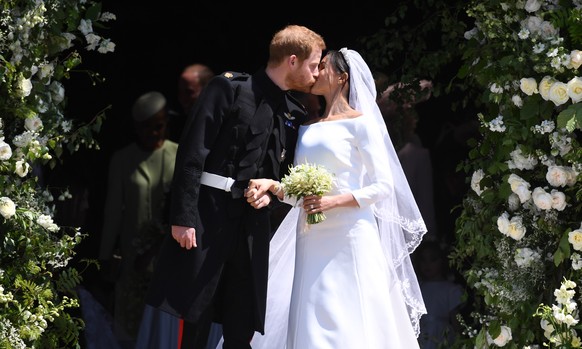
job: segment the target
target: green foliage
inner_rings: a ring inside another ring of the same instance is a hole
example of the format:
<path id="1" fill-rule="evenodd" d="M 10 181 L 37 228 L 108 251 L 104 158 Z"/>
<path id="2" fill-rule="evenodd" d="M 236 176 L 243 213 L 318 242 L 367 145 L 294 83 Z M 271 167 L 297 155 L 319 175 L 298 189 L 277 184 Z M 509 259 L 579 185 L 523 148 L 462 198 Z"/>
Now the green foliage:
<path id="1" fill-rule="evenodd" d="M 74 153 L 81 147 L 98 148 L 92 135 L 99 131 L 106 108 L 87 123 L 65 117 L 67 102 L 65 94 L 65 81 L 82 65 L 82 58 L 75 45 L 81 45 L 85 50 L 105 53 L 113 51 L 115 44 L 97 34 L 91 27 L 105 28 L 103 23 L 116 18 L 113 14 L 101 11 L 101 4 L 92 1 L 66 0 L 59 1 L 51 0 L 5 0 L 0 3 L 0 232 L 0 348 L 79 348 L 79 337 L 84 325 L 82 320 L 74 316 L 79 306 L 76 289 L 82 279 L 81 272 L 67 265 L 75 254 L 75 248 L 84 237 L 79 228 L 58 226 L 53 220 L 55 209 L 53 193 L 42 187 L 31 168 L 57 164 L 65 148 Z M 60 197 L 71 198 L 66 189 Z"/>
<path id="2" fill-rule="evenodd" d="M 582 262 L 582 184 L 582 152 L 579 141 L 582 122 L 579 70 L 582 55 L 578 50 L 582 43 L 581 11 L 577 2 L 566 0 L 554 1 L 419 1 L 398 1 L 393 12 L 386 19 L 386 28 L 362 41 L 366 48 L 365 57 L 377 71 L 385 72 L 388 82 L 412 82 L 422 78 L 432 79 L 437 94 L 446 94 L 452 102 L 452 108 L 469 108 L 477 110 L 481 126 L 479 138 L 468 141 L 471 148 L 468 158 L 456 167 L 466 175 L 471 187 L 460 206 L 461 214 L 456 222 L 455 244 L 449 257 L 451 263 L 465 278 L 472 295 L 468 300 L 472 314 L 460 318 L 465 334 L 454 343 L 453 348 L 522 348 L 535 345 L 562 348 L 576 347 L 580 327 L 556 327 L 556 331 L 546 333 L 534 315 L 541 303 L 553 304 L 553 294 L 564 278 L 580 281 Z M 570 336 L 567 343 L 550 342 L 550 338 L 564 337 L 566 331 Z"/>

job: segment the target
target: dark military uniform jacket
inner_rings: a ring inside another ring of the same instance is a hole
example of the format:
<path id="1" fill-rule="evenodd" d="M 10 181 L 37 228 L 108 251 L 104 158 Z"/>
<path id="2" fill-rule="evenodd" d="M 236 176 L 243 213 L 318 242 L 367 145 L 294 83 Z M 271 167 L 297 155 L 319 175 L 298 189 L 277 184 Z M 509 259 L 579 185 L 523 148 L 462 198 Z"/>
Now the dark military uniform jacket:
<path id="1" fill-rule="evenodd" d="M 212 79 L 193 108 L 179 144 L 172 187 L 171 224 L 196 228 L 197 247 L 189 250 L 180 246 L 170 235 L 165 241 L 159 256 L 155 275 L 150 288 L 147 303 L 175 314 L 194 323 L 213 300 L 224 262 L 242 235 L 249 245 L 255 294 L 255 329 L 262 333 L 264 329 L 268 265 L 270 226 L 268 209 L 256 210 L 246 202 L 242 192 L 251 178 L 268 178 L 279 179 L 286 173 L 293 160 L 298 127 L 306 118 L 305 108 L 296 100 L 272 82 L 262 69 L 253 75 L 231 72 L 227 72 Z M 200 179 L 203 171 L 230 177 L 236 180 L 230 192 L 202 185 Z"/>

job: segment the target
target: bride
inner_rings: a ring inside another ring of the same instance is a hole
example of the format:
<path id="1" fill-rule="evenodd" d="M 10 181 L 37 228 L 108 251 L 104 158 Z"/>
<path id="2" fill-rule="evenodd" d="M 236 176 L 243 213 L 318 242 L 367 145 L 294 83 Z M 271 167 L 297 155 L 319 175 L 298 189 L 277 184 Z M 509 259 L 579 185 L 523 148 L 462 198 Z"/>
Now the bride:
<path id="1" fill-rule="evenodd" d="M 372 75 L 366 63 L 356 51 L 344 48 L 338 51 L 329 51 L 319 65 L 319 77 L 310 92 L 325 97 L 324 115 L 300 126 L 294 163 L 309 163 L 321 165 L 334 174 L 334 188 L 324 196 L 308 196 L 299 200 L 285 196 L 284 187 L 270 179 L 250 180 L 247 201 L 257 209 L 264 207 L 273 196 L 295 206 L 282 223 L 271 241 L 265 336 L 256 333 L 251 344 L 253 348 L 275 349 L 280 348 L 293 349 L 418 348 L 419 319 L 426 312 L 416 277 L 409 256 L 421 241 L 426 229 L 394 149 L 376 102 L 376 89 Z M 306 223 L 306 214 L 324 211 L 327 218 L 322 222 L 310 225 Z"/>

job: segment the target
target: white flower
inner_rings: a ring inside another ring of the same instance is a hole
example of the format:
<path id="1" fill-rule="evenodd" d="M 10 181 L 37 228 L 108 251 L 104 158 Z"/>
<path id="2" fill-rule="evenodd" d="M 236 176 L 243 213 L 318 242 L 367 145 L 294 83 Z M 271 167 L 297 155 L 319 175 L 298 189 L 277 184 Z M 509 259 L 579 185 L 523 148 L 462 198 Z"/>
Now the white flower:
<path id="1" fill-rule="evenodd" d="M 533 192 L 532 196 L 534 203 L 539 209 L 544 210 L 550 210 L 552 207 L 553 202 L 552 195 L 546 192 L 543 188 L 539 187 L 536 187 Z"/>
<path id="2" fill-rule="evenodd" d="M 526 227 L 523 225 L 521 216 L 515 216 L 511 218 L 508 228 L 507 235 L 517 241 L 518 241 L 522 239 L 526 232 Z"/>
<path id="3" fill-rule="evenodd" d="M 4 141 L 4 137 L 0 137 L 0 160 L 9 160 L 12 155 L 12 150 L 9 144 L 5 143 Z"/>
<path id="4" fill-rule="evenodd" d="M 582 251 L 582 227 L 580 228 L 569 232 L 568 239 L 569 243 L 572 244 L 573 248 L 578 251 Z"/>
<path id="5" fill-rule="evenodd" d="M 86 47 L 86 49 L 90 51 L 96 49 L 101 39 L 101 37 L 95 34 L 91 33 L 85 36 L 85 40 L 86 39 L 88 44 Z"/>
<path id="6" fill-rule="evenodd" d="M 541 2 L 537 0 L 527 0 L 527 1 L 524 8 L 527 12 L 531 13 L 535 12 L 539 10 L 541 6 Z"/>
<path id="7" fill-rule="evenodd" d="M 518 169 L 523 170 L 525 169 L 530 170 L 534 169 L 535 165 L 538 163 L 537 159 L 534 155 L 530 154 L 525 156 L 520 148 L 516 148 L 515 150 L 510 153 L 511 160 L 507 161 L 508 167 L 511 169 Z"/>
<path id="8" fill-rule="evenodd" d="M 575 291 L 569 287 L 568 287 L 564 284 L 562 284 L 558 290 L 557 288 L 554 292 L 554 296 L 556 297 L 556 301 L 560 304 L 564 304 L 569 303 L 574 296 L 575 295 Z"/>
<path id="9" fill-rule="evenodd" d="M 536 125 L 532 127 L 532 131 L 535 133 L 544 134 L 552 132 L 555 129 L 555 125 L 554 121 L 550 120 L 543 120 L 540 125 Z"/>
<path id="10" fill-rule="evenodd" d="M 569 98 L 568 91 L 568 85 L 562 82 L 556 81 L 551 86 L 549 90 L 549 100 L 551 101 L 557 106 L 561 105 L 567 102 Z"/>
<path id="11" fill-rule="evenodd" d="M 38 77 L 41 79 L 47 78 L 51 78 L 53 76 L 54 72 L 54 65 L 51 63 L 44 63 L 40 65 L 38 73 Z"/>
<path id="12" fill-rule="evenodd" d="M 521 203 L 525 203 L 527 201 L 531 198 L 531 191 L 529 190 L 530 184 L 517 175 L 511 174 L 508 179 L 508 184 L 509 182 L 512 192 L 518 195 Z"/>
<path id="13" fill-rule="evenodd" d="M 0 215 L 2 215 L 5 219 L 9 219 L 10 218 L 15 214 L 16 210 L 16 206 L 15 204 L 10 198 L 6 197 L 0 197 Z"/>
<path id="14" fill-rule="evenodd" d="M 17 160 L 15 166 L 15 172 L 18 176 L 23 177 L 24 177 L 29 173 L 31 166 L 25 161 L 27 160 Z"/>
<path id="15" fill-rule="evenodd" d="M 498 229 L 503 235 L 507 235 L 508 234 L 510 221 L 509 220 L 509 215 L 506 211 L 500 216 L 498 217 L 497 221 L 497 225 Z"/>
<path id="16" fill-rule="evenodd" d="M 572 50 L 570 54 L 570 67 L 574 69 L 578 69 L 582 63 L 582 55 L 581 51 L 577 50 Z"/>
<path id="17" fill-rule="evenodd" d="M 538 85 L 535 79 L 536 78 L 524 78 L 520 79 L 520 88 L 523 93 L 530 96 L 535 93 L 538 93 Z"/>
<path id="18" fill-rule="evenodd" d="M 565 194 L 555 189 L 552 189 L 551 193 L 552 199 L 552 208 L 555 209 L 559 211 L 563 211 L 566 207 L 567 206 Z"/>
<path id="19" fill-rule="evenodd" d="M 582 80 L 578 77 L 573 77 L 567 84 L 567 91 L 568 95 L 572 100 L 573 103 L 578 103 L 581 99 L 582 101 Z"/>
<path id="20" fill-rule="evenodd" d="M 489 127 L 490 131 L 495 132 L 503 132 L 507 129 L 506 128 L 503 121 L 503 117 L 502 115 L 498 115 L 495 119 L 492 120 L 488 123 L 484 123 Z"/>
<path id="21" fill-rule="evenodd" d="M 108 39 L 104 39 L 106 40 L 103 40 L 99 43 L 98 52 L 104 54 L 108 52 L 114 52 L 115 48 L 115 43 L 112 42 Z"/>
<path id="22" fill-rule="evenodd" d="M 483 188 L 483 190 L 482 190 L 480 186 L 480 182 L 484 177 L 484 173 L 482 169 L 479 169 L 473 173 L 471 180 L 471 187 L 475 193 L 479 196 L 480 196 L 483 191 L 488 188 Z"/>
<path id="23" fill-rule="evenodd" d="M 37 218 L 36 222 L 44 228 L 52 232 L 58 231 L 59 227 L 54 223 L 51 216 L 42 214 Z"/>
<path id="24" fill-rule="evenodd" d="M 55 80 L 56 81 L 51 82 L 51 84 L 49 88 L 50 89 L 52 101 L 58 104 L 62 102 L 64 100 L 65 90 L 63 86 L 60 82 Z"/>
<path id="25" fill-rule="evenodd" d="M 514 259 L 518 267 L 526 267 L 530 265 L 534 261 L 540 259 L 540 254 L 537 252 L 529 248 L 518 248 L 515 254 Z"/>
<path id="26" fill-rule="evenodd" d="M 580 254 L 576 253 L 572 253 L 570 259 L 572 262 L 572 267 L 574 270 L 578 270 L 582 269 L 582 259 Z"/>
<path id="27" fill-rule="evenodd" d="M 552 150 L 551 153 L 554 156 L 558 154 L 561 156 L 568 154 L 572 149 L 572 141 L 571 137 L 563 132 L 563 130 L 561 130 L 552 133 L 549 138 Z"/>
<path id="28" fill-rule="evenodd" d="M 63 43 L 62 41 L 59 47 L 60 49 L 61 50 L 65 50 L 72 47 L 73 46 L 72 42 L 76 37 L 74 34 L 70 33 L 62 33 L 61 36 L 65 39 Z"/>
<path id="29" fill-rule="evenodd" d="M 494 339 L 490 336 L 489 332 L 487 332 L 487 342 L 490 344 L 494 344 L 500 347 L 504 346 L 512 339 L 512 335 L 511 330 L 508 326 L 501 326 L 501 331 L 499 335 Z"/>
<path id="30" fill-rule="evenodd" d="M 27 117 L 25 120 L 25 128 L 30 131 L 35 131 L 40 130 L 43 126 L 42 120 L 41 120 L 39 116 L 35 114 L 35 115 L 31 117 Z"/>
<path id="31" fill-rule="evenodd" d="M 490 86 L 490 90 L 492 93 L 499 94 L 503 93 L 503 87 L 498 85 L 499 84 L 493 83 Z"/>
<path id="32" fill-rule="evenodd" d="M 18 91 L 18 95 L 21 97 L 26 97 L 30 95 L 33 86 L 31 81 L 30 78 L 26 79 L 22 77 L 18 80 L 18 84 L 16 90 Z"/>
<path id="33" fill-rule="evenodd" d="M 557 166 L 549 166 L 546 175 L 546 179 L 551 186 L 556 187 L 563 187 L 567 185 L 569 180 L 572 176 L 572 170 L 566 167 L 562 166 Z"/>
<path id="34" fill-rule="evenodd" d="M 80 23 L 77 29 L 81 31 L 83 35 L 87 36 L 89 34 L 93 32 L 92 24 L 91 20 L 81 19 Z"/>
<path id="35" fill-rule="evenodd" d="M 545 101 L 549 100 L 549 92 L 551 87 L 555 81 L 554 77 L 548 76 L 544 76 L 540 82 L 538 86 L 538 90 L 540 94 Z"/>
<path id="36" fill-rule="evenodd" d="M 115 20 L 116 19 L 116 15 L 112 13 L 108 12 L 103 12 L 100 17 L 100 21 L 105 22 L 107 22 L 111 20 Z"/>
<path id="37" fill-rule="evenodd" d="M 513 95 L 512 97 L 512 101 L 516 107 L 521 108 L 523 106 L 523 102 L 522 98 L 518 95 Z"/>
<path id="38" fill-rule="evenodd" d="M 540 325 L 541 327 L 544 331 L 544 336 L 548 339 L 552 338 L 551 337 L 551 335 L 554 331 L 554 328 L 552 324 L 547 320 L 545 319 L 541 319 L 540 321 Z"/>

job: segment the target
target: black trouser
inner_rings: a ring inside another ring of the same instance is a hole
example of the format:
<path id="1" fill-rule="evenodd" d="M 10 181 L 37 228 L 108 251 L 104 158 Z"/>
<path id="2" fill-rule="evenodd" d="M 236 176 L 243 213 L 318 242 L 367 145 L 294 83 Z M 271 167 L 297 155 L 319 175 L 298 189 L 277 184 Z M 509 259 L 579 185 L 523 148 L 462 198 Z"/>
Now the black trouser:
<path id="1" fill-rule="evenodd" d="M 239 238 L 230 259 L 225 263 L 215 300 L 221 303 L 215 305 L 215 309 L 221 313 L 223 336 L 224 340 L 223 349 L 251 349 L 250 342 L 254 333 L 254 294 L 249 251 L 246 237 L 241 233 L 243 237 Z M 192 323 L 184 321 L 181 349 L 206 349 L 208 337 L 213 316 L 213 312 L 209 309 L 200 319 L 198 323 Z"/>

